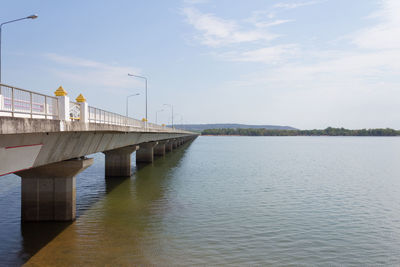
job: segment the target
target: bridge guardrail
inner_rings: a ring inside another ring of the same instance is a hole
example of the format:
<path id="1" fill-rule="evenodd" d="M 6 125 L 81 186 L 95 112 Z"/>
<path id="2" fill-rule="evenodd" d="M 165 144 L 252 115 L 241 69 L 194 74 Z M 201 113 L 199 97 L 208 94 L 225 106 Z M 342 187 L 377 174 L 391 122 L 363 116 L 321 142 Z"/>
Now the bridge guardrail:
<path id="1" fill-rule="evenodd" d="M 70 101 L 65 91 L 61 86 L 57 91 L 62 93 L 56 97 L 50 96 L 3 84 L 0 84 L 0 116 L 17 117 L 25 117 L 40 119 L 67 120 L 78 121 L 89 123 L 98 123 L 102 124 L 126 126 L 137 128 L 146 131 L 190 133 L 186 131 L 171 128 L 139 120 L 90 106 L 86 103 L 84 97 L 80 95 L 83 100 L 76 98 L 81 103 Z"/>
<path id="2" fill-rule="evenodd" d="M 27 115 L 31 118 L 56 119 L 59 119 L 58 106 L 58 98 L 26 90 L 11 86 L 0 84 L 0 116 L 22 117 L 26 117 Z"/>
<path id="3" fill-rule="evenodd" d="M 144 122 L 131 118 L 115 113 L 107 111 L 97 108 L 89 106 L 89 122 L 94 123 L 99 123 L 115 125 L 128 126 L 140 128 L 144 128 L 145 126 Z"/>
<path id="4" fill-rule="evenodd" d="M 169 131 L 182 132 L 182 133 L 187 132 L 178 129 L 174 129 L 166 127 L 151 123 L 149 123 L 128 117 L 115 113 L 103 110 L 95 107 L 89 106 L 89 123 L 96 123 L 114 125 L 134 127 L 134 128 L 143 129 L 147 131 L 153 130 L 158 131 L 171 132 Z"/>

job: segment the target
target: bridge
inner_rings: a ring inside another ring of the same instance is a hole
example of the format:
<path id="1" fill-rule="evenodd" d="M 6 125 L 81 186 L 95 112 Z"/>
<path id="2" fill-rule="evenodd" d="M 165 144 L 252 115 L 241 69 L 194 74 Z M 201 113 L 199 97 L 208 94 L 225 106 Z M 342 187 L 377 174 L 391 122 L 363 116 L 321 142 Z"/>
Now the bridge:
<path id="1" fill-rule="evenodd" d="M 162 156 L 187 142 L 194 140 L 199 135 L 190 132 L 150 123 L 144 119 L 142 121 L 93 107 L 88 105 L 85 98 L 81 95 L 76 98 L 76 102 L 71 101 L 66 91 L 60 86 L 55 92 L 55 96 L 45 95 L 3 84 L 0 84 L 0 176 L 13 173 L 21 177 L 21 221 L 73 221 L 76 217 L 76 175 L 92 165 L 93 159 L 85 157 L 91 154 L 101 152 L 105 153 L 105 177 L 109 179 L 113 177 L 131 177 L 131 154 L 136 151 L 136 163 L 150 163 L 158 156 Z"/>

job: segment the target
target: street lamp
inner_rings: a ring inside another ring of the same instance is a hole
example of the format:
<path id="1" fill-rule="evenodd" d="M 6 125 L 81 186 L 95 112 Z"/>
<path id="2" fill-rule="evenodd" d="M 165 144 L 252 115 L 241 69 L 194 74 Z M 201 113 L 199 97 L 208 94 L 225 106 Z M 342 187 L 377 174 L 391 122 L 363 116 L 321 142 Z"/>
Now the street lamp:
<path id="1" fill-rule="evenodd" d="M 136 96 L 141 94 L 139 93 L 135 93 L 137 94 L 133 94 L 126 97 L 126 117 L 128 117 L 128 103 L 129 105 L 128 101 L 129 97 L 131 97 Z"/>
<path id="2" fill-rule="evenodd" d="M 128 77 L 129 76 L 140 78 L 145 80 L 145 103 L 146 101 L 145 110 L 146 108 L 145 114 L 146 122 L 148 121 L 148 117 L 147 112 L 148 114 L 147 107 L 148 103 L 147 102 L 147 78 L 143 76 L 136 75 L 128 73 Z"/>
<path id="3" fill-rule="evenodd" d="M 156 117 L 155 124 L 157 124 L 157 123 L 158 119 L 157 121 L 158 115 L 158 113 L 164 111 L 163 109 L 156 111 Z"/>
<path id="4" fill-rule="evenodd" d="M 2 26 L 9 23 L 16 22 L 21 20 L 30 19 L 36 19 L 38 16 L 35 14 L 22 18 L 13 20 L 1 23 L 0 26 L 0 84 L 1 82 L 1 40 Z"/>
<path id="5" fill-rule="evenodd" d="M 171 104 L 165 104 L 163 105 L 167 106 L 171 108 L 171 113 L 172 115 L 171 114 L 172 120 L 172 128 L 174 128 L 174 118 L 173 105 Z"/>

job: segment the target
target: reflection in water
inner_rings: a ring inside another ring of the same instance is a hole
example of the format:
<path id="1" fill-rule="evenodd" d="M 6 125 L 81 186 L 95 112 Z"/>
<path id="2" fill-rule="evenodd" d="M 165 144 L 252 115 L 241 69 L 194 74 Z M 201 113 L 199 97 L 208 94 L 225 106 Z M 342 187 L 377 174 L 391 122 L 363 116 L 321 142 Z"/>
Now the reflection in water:
<path id="1" fill-rule="evenodd" d="M 71 266 L 83 265 L 120 266 L 145 265 L 178 266 L 198 265 L 269 266 L 342 266 L 369 265 L 400 266 L 400 234 L 400 138 L 305 137 L 200 137 L 185 150 L 179 149 L 149 165 L 138 166 L 131 179 L 104 179 L 104 159 L 102 154 L 95 154 L 95 164 L 77 178 L 78 219 L 59 233 L 56 226 L 53 233 L 43 239 L 26 229 L 22 235 L 19 221 L 20 189 L 18 179 L 0 178 L 0 262 L 5 265 L 17 265 L 31 257 L 26 266 Z M 33 256 L 35 246 L 40 247 L 49 242 Z"/>
<path id="2" fill-rule="evenodd" d="M 25 222 L 21 224 L 21 232 L 23 240 L 23 251 L 25 257 L 24 260 L 28 260 L 31 256 L 31 255 L 35 255 L 38 251 L 48 243 L 56 236 L 69 226 L 72 222 Z"/>
<path id="3" fill-rule="evenodd" d="M 105 179 L 105 185 L 106 197 L 96 203 L 68 227 L 28 261 L 28 265 L 58 265 L 94 264 L 106 263 L 111 264 L 150 264 L 149 257 L 144 250 L 145 244 L 155 232 L 154 228 L 159 228 L 160 220 L 155 218 L 161 216 L 167 202 L 159 200 L 164 199 L 164 193 L 168 188 L 168 180 L 172 178 L 171 172 L 179 163 L 185 152 L 183 146 L 162 159 L 158 159 L 152 164 L 139 166 L 131 179 L 111 178 Z"/>

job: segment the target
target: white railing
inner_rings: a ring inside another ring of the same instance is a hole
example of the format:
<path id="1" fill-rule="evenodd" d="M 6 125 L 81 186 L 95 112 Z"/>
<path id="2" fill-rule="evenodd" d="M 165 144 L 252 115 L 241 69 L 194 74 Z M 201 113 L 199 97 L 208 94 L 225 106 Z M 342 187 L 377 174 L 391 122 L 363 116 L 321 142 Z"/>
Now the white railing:
<path id="1" fill-rule="evenodd" d="M 151 123 L 147 123 L 139 120 L 128 117 L 115 113 L 110 112 L 97 108 L 89 106 L 89 123 L 95 123 L 112 125 L 125 126 L 132 127 L 149 131 L 152 130 L 170 132 L 170 131 L 181 132 L 185 132 L 180 130 L 166 127 Z"/>
<path id="2" fill-rule="evenodd" d="M 97 108 L 89 106 L 89 122 L 94 123 L 108 124 L 113 125 L 128 126 L 140 128 L 145 128 L 145 123 L 139 120 L 120 115 L 120 114 L 110 112 Z"/>
<path id="3" fill-rule="evenodd" d="M 138 120 L 115 113 L 107 111 L 94 107 L 88 106 L 86 102 L 77 102 L 69 101 L 69 97 L 65 94 L 61 96 L 54 97 L 22 89 L 7 85 L 0 84 L 0 116 L 17 117 L 36 118 L 71 121 L 78 121 L 82 123 L 93 123 L 100 124 L 124 126 L 136 128 L 143 131 L 171 132 L 188 133 L 188 132 Z"/>
<path id="4" fill-rule="evenodd" d="M 58 119 L 58 99 L 54 97 L 6 85 L 0 84 L 0 116 L 23 117 L 35 118 L 52 119 Z"/>

